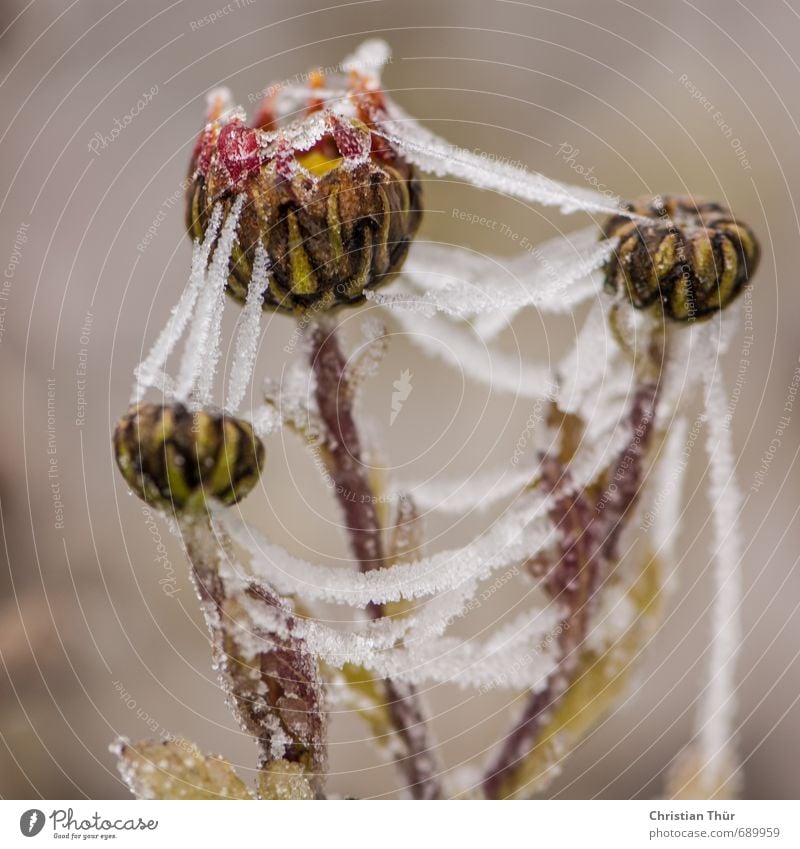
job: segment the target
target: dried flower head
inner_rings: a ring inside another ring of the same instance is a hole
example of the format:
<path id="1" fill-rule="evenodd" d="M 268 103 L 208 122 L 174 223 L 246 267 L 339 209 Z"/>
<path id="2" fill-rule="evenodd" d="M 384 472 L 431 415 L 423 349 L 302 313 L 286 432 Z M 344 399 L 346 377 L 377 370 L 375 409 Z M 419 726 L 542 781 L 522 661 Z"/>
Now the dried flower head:
<path id="1" fill-rule="evenodd" d="M 709 316 L 732 302 L 755 271 L 759 257 L 759 245 L 751 229 L 735 219 L 730 211 L 715 202 L 697 201 L 689 197 L 667 197 L 652 199 L 642 199 L 626 205 L 631 212 L 644 217 L 658 219 L 653 223 L 644 223 L 619 215 L 612 216 L 603 227 L 604 237 L 619 238 L 619 247 L 605 266 L 605 289 L 612 293 L 625 292 L 636 309 L 646 309 L 656 304 L 670 318 L 677 321 L 691 321 Z"/>
<path id="2" fill-rule="evenodd" d="M 212 95 L 207 123 L 198 140 L 191 162 L 187 215 L 189 234 L 202 240 L 215 203 L 221 202 L 226 213 L 240 193 L 246 198 L 239 225 L 239 244 L 231 260 L 228 291 L 239 302 L 245 302 L 258 244 L 262 244 L 270 260 L 269 285 L 263 297 L 264 308 L 292 312 L 311 308 L 318 310 L 363 300 L 365 289 L 379 285 L 401 266 L 421 219 L 421 187 L 413 167 L 375 130 L 386 109 L 383 95 L 372 79 L 353 72 L 345 84 L 338 83 L 336 102 L 325 102 L 322 74 L 312 75 L 310 92 L 299 119 L 292 110 L 285 116 L 280 107 L 280 87 L 273 88 L 249 126 L 240 111 L 231 109 L 225 93 Z"/>
<path id="3" fill-rule="evenodd" d="M 141 403 L 132 407 L 118 422 L 114 435 L 114 445 L 117 463 L 125 479 L 140 498 L 158 507 L 175 509 L 180 512 L 191 512 L 203 509 L 208 497 L 229 505 L 237 502 L 251 490 L 259 478 L 264 460 L 264 448 L 249 423 L 230 416 L 204 411 L 192 412 L 180 403 L 168 405 Z"/>

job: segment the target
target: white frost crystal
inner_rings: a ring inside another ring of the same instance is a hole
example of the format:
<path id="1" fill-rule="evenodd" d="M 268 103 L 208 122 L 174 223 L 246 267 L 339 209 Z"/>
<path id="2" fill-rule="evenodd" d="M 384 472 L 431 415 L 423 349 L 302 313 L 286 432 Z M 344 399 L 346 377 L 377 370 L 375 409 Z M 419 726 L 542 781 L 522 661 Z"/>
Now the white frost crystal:
<path id="1" fill-rule="evenodd" d="M 422 170 L 438 176 L 448 176 L 463 180 L 475 186 L 528 201 L 557 207 L 565 214 L 579 211 L 626 214 L 618 202 L 602 193 L 586 188 L 570 186 L 512 164 L 501 162 L 489 162 L 477 154 L 449 143 L 421 126 L 398 106 L 390 102 L 390 115 L 384 126 L 386 139 L 399 149 L 403 156 Z"/>
<path id="2" fill-rule="evenodd" d="M 251 380 L 256 358 L 260 333 L 263 297 L 268 285 L 269 256 L 261 243 L 256 247 L 252 278 L 249 284 L 247 298 L 240 317 L 236 346 L 228 390 L 228 399 L 225 407 L 226 411 L 232 414 L 236 413 L 244 397 Z"/>
<path id="3" fill-rule="evenodd" d="M 240 196 L 234 203 L 224 223 L 198 302 L 177 381 L 177 399 L 186 402 L 194 393 L 196 404 L 201 407 L 209 404 L 220 351 L 220 338 L 222 315 L 225 304 L 225 288 L 227 281 L 229 264 L 235 242 L 239 216 L 244 204 L 244 196 Z"/>
<path id="4" fill-rule="evenodd" d="M 305 598 L 363 607 L 372 602 L 380 604 L 404 599 L 411 600 L 454 589 L 473 579 L 481 580 L 498 570 L 535 555 L 552 539 L 550 526 L 546 519 L 543 499 L 529 498 L 524 505 L 511 508 L 484 533 L 462 548 L 442 551 L 416 561 L 364 572 L 347 569 L 334 569 L 297 558 L 278 545 L 268 541 L 254 528 L 247 525 L 231 511 L 217 512 L 216 521 L 234 540 L 248 551 L 253 573 L 283 594 L 298 594 Z"/>
<path id="5" fill-rule="evenodd" d="M 414 246 L 402 271 L 401 280 L 411 282 L 417 291 L 399 291 L 397 284 L 386 289 L 365 291 L 367 298 L 375 303 L 398 310 L 430 314 L 439 311 L 456 318 L 470 318 L 498 312 L 507 320 L 525 307 L 534 307 L 542 312 L 566 313 L 588 298 L 598 294 L 601 284 L 600 277 L 593 273 L 605 263 L 616 245 L 616 240 L 599 240 L 595 227 L 548 241 L 524 256 L 508 259 L 481 255 L 459 246 L 419 244 Z"/>
<path id="6" fill-rule="evenodd" d="M 193 250 L 190 281 L 171 313 L 168 323 L 161 333 L 146 359 L 134 371 L 136 381 L 131 403 L 139 402 L 148 388 L 160 388 L 159 375 L 164 375 L 164 366 L 190 320 L 198 297 L 206 282 L 206 269 L 212 245 L 218 234 L 222 213 L 220 204 L 216 204 L 202 242 L 195 242 Z"/>

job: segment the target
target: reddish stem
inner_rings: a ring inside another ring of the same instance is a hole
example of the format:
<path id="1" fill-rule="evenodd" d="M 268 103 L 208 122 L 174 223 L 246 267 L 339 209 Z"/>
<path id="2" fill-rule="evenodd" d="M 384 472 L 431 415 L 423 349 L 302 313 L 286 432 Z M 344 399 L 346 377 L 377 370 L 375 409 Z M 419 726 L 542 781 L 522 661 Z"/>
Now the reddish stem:
<path id="1" fill-rule="evenodd" d="M 385 553 L 374 493 L 369 478 L 369 472 L 363 461 L 363 451 L 353 409 L 352 394 L 347 382 L 346 361 L 333 328 L 321 323 L 313 327 L 310 358 L 316 381 L 315 396 L 320 418 L 326 430 L 325 448 L 328 452 L 329 470 L 334 481 L 336 495 L 343 513 L 351 549 L 361 571 L 365 572 L 385 565 Z M 404 773 L 412 796 L 416 799 L 442 799 L 442 790 L 436 776 L 438 768 L 424 713 L 414 685 L 383 679 L 389 714 L 407 754 L 396 761 Z M 371 604 L 367 608 L 370 616 L 375 619 L 385 616 L 383 605 Z"/>
<path id="2" fill-rule="evenodd" d="M 531 695 L 517 721 L 505 739 L 484 778 L 483 789 L 487 798 L 498 798 L 507 793 L 516 772 L 539 741 L 540 733 L 563 696 L 575 679 L 582 646 L 588 632 L 596 594 L 602 583 L 605 567 L 616 559 L 619 539 L 627 515 L 638 497 L 644 478 L 644 461 L 652 441 L 654 415 L 659 386 L 657 381 L 642 381 L 636 391 L 630 415 L 631 437 L 612 465 L 605 496 L 593 510 L 586 492 L 570 494 L 570 476 L 557 456 L 544 457 L 541 466 L 542 485 L 552 496 L 551 519 L 562 535 L 556 563 L 546 567 L 545 587 L 552 600 L 567 605 L 567 613 L 562 621 L 559 639 L 560 658 L 544 689 Z M 542 563 L 533 564 L 541 571 Z"/>

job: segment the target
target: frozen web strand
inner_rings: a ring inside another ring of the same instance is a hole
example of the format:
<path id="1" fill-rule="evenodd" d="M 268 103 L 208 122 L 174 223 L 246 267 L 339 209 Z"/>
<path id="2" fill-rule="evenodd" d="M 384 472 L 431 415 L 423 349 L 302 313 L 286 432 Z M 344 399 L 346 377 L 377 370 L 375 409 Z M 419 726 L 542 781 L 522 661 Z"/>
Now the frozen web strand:
<path id="1" fill-rule="evenodd" d="M 423 510 L 458 515 L 473 511 L 482 512 L 513 496 L 520 496 L 535 476 L 535 468 L 520 468 L 506 463 L 467 478 L 426 481 L 410 480 L 399 482 L 395 488 L 400 492 L 409 493 L 418 507 Z M 625 404 L 627 394 L 620 388 L 619 394 L 605 395 L 598 405 L 597 414 L 588 423 L 587 430 L 576 455 L 569 464 L 570 492 L 579 492 L 594 481 L 608 466 L 611 459 L 619 454 L 630 439 L 630 425 Z M 543 414 L 536 423 L 538 431 L 533 433 L 528 448 L 532 455 L 537 447 L 537 435 L 541 443 L 553 437 L 546 427 Z"/>
<path id="2" fill-rule="evenodd" d="M 484 341 L 488 343 L 492 342 L 502 331 L 509 327 L 511 323 L 517 315 L 518 310 L 512 308 L 482 315 L 475 318 L 473 325 L 476 334 Z"/>
<path id="3" fill-rule="evenodd" d="M 421 126 L 398 106 L 387 99 L 389 118 L 383 122 L 384 137 L 399 150 L 405 159 L 427 172 L 440 177 L 451 177 L 463 180 L 479 188 L 491 190 L 527 201 L 557 207 L 565 214 L 581 211 L 611 214 L 622 214 L 633 218 L 637 217 L 621 207 L 621 200 L 587 188 L 567 185 L 526 169 L 503 162 L 490 162 L 467 150 L 451 144 Z"/>
<path id="4" fill-rule="evenodd" d="M 448 275 L 479 286 L 483 284 L 489 290 L 502 286 L 507 278 L 526 280 L 539 279 L 546 284 L 558 284 L 560 273 L 573 266 L 577 255 L 586 252 L 610 240 L 602 240 L 596 227 L 592 226 L 571 233 L 558 235 L 526 250 L 508 257 L 482 253 L 460 245 L 415 242 L 404 268 L 421 274 L 432 267 L 442 272 L 441 277 L 445 282 L 439 286 L 446 285 Z"/>
<path id="5" fill-rule="evenodd" d="M 551 615 L 541 612 L 536 616 L 526 613 L 516 619 L 508 626 L 485 640 L 439 637 L 377 653 L 370 651 L 363 653 L 358 662 L 377 676 L 419 685 L 434 683 L 447 683 L 465 687 L 481 687 L 518 690 L 523 689 L 534 690 L 541 689 L 556 666 L 555 651 L 532 652 L 532 647 L 539 645 L 547 645 L 546 638 L 559 624 L 554 611 Z"/>
<path id="6" fill-rule="evenodd" d="M 456 246 L 422 245 L 412 255 L 404 268 L 401 280 L 410 282 L 422 293 L 416 298 L 407 291 L 368 290 L 367 295 L 370 300 L 383 306 L 428 313 L 438 311 L 459 319 L 498 313 L 506 320 L 523 308 L 531 306 L 542 312 L 566 313 L 588 298 L 597 295 L 601 288 L 601 277 L 592 273 L 605 263 L 616 245 L 616 240 L 598 240 L 596 228 L 588 228 L 577 233 L 550 241 L 521 258 L 506 260 L 496 257 L 486 257 Z"/>
<path id="7" fill-rule="evenodd" d="M 577 262 L 571 270 L 566 272 L 561 282 L 539 289 L 531 288 L 526 280 L 519 278 L 516 286 L 500 286 L 496 284 L 490 289 L 483 281 L 480 288 L 461 282 L 453 282 L 444 287 L 435 286 L 427 289 L 422 285 L 426 277 L 429 284 L 434 269 L 430 266 L 424 275 L 411 272 L 404 273 L 405 279 L 416 278 L 417 292 L 395 285 L 389 290 L 365 290 L 366 299 L 386 308 L 432 315 L 437 311 L 456 319 L 491 316 L 496 318 L 492 323 L 501 329 L 524 307 L 535 307 L 540 313 L 566 314 L 585 301 L 598 295 L 602 289 L 602 275 L 593 273 L 591 268 L 587 271 L 586 266 L 600 266 L 608 254 L 607 243 L 603 243 L 594 250 L 595 256 L 585 263 Z M 497 334 L 496 333 L 482 334 L 487 339 Z"/>
<path id="8" fill-rule="evenodd" d="M 736 666 L 742 638 L 740 616 L 742 593 L 740 568 L 742 556 L 742 543 L 739 524 L 743 503 L 735 478 L 735 462 L 728 411 L 721 380 L 714 380 L 713 370 L 706 382 L 706 409 L 708 417 L 707 450 L 709 457 L 709 497 L 711 504 L 714 542 L 713 581 L 714 593 L 710 619 L 711 631 L 707 665 L 706 686 L 701 695 L 696 720 L 700 761 L 712 784 L 721 785 L 732 777 L 724 773 L 736 761 L 732 756 L 736 724 Z"/>
<path id="9" fill-rule="evenodd" d="M 602 292 L 603 276 L 600 271 L 595 271 L 573 282 L 568 289 L 563 291 L 559 290 L 559 298 L 550 300 L 547 305 L 536 305 L 541 312 L 548 312 L 552 314 L 570 312 L 585 302 L 596 297 Z M 517 315 L 526 305 L 522 304 L 503 308 L 490 312 L 484 312 L 474 318 L 474 329 L 483 341 L 491 342 L 505 329 L 510 325 Z"/>
<path id="10" fill-rule="evenodd" d="M 262 313 L 263 297 L 268 285 L 269 258 L 263 245 L 259 243 L 256 247 L 252 274 L 245 303 L 240 318 L 233 363 L 231 368 L 227 401 L 225 407 L 226 412 L 232 414 L 236 413 L 244 397 L 253 373 L 257 353 Z"/>
<path id="11" fill-rule="evenodd" d="M 677 333 L 671 334 L 666 363 L 662 371 L 664 376 L 656 420 L 668 420 L 689 401 L 701 387 L 705 375 L 713 374 L 718 368 L 719 360 L 730 344 L 733 329 L 737 326 L 735 309 L 737 305 L 731 305 L 724 313 L 720 312 L 706 321 L 695 323 Z"/>
<path id="12" fill-rule="evenodd" d="M 225 289 L 229 272 L 229 263 L 236 237 L 238 222 L 244 202 L 244 196 L 240 194 L 230 212 L 231 226 L 228 236 L 224 228 L 221 241 L 223 252 L 219 259 L 215 252 L 209 272 L 210 290 L 214 293 L 209 330 L 206 341 L 209 345 L 207 358 L 200 369 L 197 384 L 197 401 L 202 405 L 208 405 L 212 400 L 214 379 L 221 354 L 221 338 L 223 313 L 226 302 Z"/>
<path id="13" fill-rule="evenodd" d="M 340 654 L 353 662 L 360 662 L 364 652 L 386 650 L 394 647 L 401 641 L 408 643 L 417 643 L 442 635 L 455 620 L 467 614 L 470 610 L 469 603 L 477 591 L 480 581 L 474 577 L 457 586 L 417 604 L 401 616 L 391 616 L 374 619 L 364 619 L 361 607 L 356 612 L 358 619 L 352 623 L 348 623 L 348 632 L 332 631 L 340 643 Z M 237 564 L 232 560 L 226 567 L 226 579 L 232 588 L 240 592 L 247 588 L 253 579 L 249 573 L 235 571 Z"/>
<path id="14" fill-rule="evenodd" d="M 461 479 L 438 481 L 409 481 L 401 483 L 398 488 L 403 492 L 407 492 L 421 510 L 441 512 L 447 514 L 461 515 L 474 510 L 483 511 L 511 496 L 519 494 L 523 488 L 531 483 L 533 472 L 529 469 L 521 469 L 507 464 L 502 468 L 491 469 L 466 479 Z"/>
<path id="15" fill-rule="evenodd" d="M 569 464 L 571 487 L 578 491 L 589 485 L 623 449 L 630 437 L 628 405 L 635 388 L 632 367 L 616 355 L 619 348 L 607 338 L 602 307 L 598 306 L 590 313 L 579 334 L 575 350 L 565 357 L 558 372 L 566 376 L 560 389 L 551 378 L 545 398 L 557 398 L 560 410 L 582 414 L 586 422 L 586 431 L 576 455 Z M 513 495 L 519 495 L 534 477 L 534 470 L 505 463 L 468 478 L 437 480 L 408 480 L 397 483 L 397 491 L 408 492 L 421 509 L 459 515 L 475 510 L 482 511 Z M 553 438 L 546 425 L 546 407 L 540 406 L 536 417 L 530 417 L 526 425 L 529 431 L 528 451 L 533 452 Z"/>
<path id="16" fill-rule="evenodd" d="M 302 639 L 309 651 L 330 665 L 339 668 L 348 663 L 361 665 L 377 677 L 409 682 L 414 684 L 449 683 L 464 687 L 496 687 L 502 689 L 540 689 L 556 665 L 555 651 L 532 651 L 532 646 L 547 645 L 546 638 L 558 625 L 560 619 L 554 605 L 544 609 L 523 614 L 484 640 L 443 637 L 430 638 L 380 650 L 372 640 L 357 637 L 308 619 L 294 619 L 291 635 L 293 639 Z M 249 598 L 239 589 L 237 593 L 255 626 L 254 632 L 242 639 L 252 642 L 251 650 L 263 649 L 257 630 L 287 638 L 289 633 L 281 633 L 286 624 L 271 608 Z"/>
<path id="17" fill-rule="evenodd" d="M 536 306 L 540 311 L 553 313 L 570 312 L 589 299 L 596 298 L 602 290 L 603 275 L 600 269 L 616 246 L 617 240 L 600 240 L 594 226 L 543 243 L 530 251 L 530 255 L 516 256 L 509 264 L 509 268 L 526 291 L 533 291 L 531 303 L 537 298 Z M 528 303 L 523 297 L 494 312 L 482 312 L 475 317 L 475 328 L 482 339 L 490 340 L 503 330 Z M 547 293 L 546 298 L 532 289 L 529 278 L 534 275 L 541 275 L 542 268 L 548 278 L 547 285 L 543 287 Z"/>
<path id="18" fill-rule="evenodd" d="M 575 485 L 586 486 L 613 463 L 630 438 L 630 404 L 636 392 L 636 379 L 632 362 L 622 354 L 607 325 L 607 305 L 603 299 L 594 304 L 578 333 L 573 348 L 560 362 L 557 371 L 560 383 L 558 406 L 562 412 L 579 416 L 585 424 L 578 452 L 569 465 L 570 479 Z"/>
<path id="19" fill-rule="evenodd" d="M 360 620 L 354 623 L 348 623 L 345 630 L 340 630 L 321 623 L 315 623 L 309 627 L 317 644 L 323 641 L 328 652 L 325 659 L 338 665 L 345 663 L 365 664 L 371 653 L 393 649 L 403 640 L 411 655 L 419 652 L 431 638 L 439 638 L 453 621 L 468 612 L 467 602 L 473 597 L 477 587 L 477 582 L 470 581 L 455 590 L 441 594 L 398 617 L 385 617 L 373 620 Z M 234 573 L 230 565 L 225 569 L 224 575 L 228 591 L 246 599 L 248 588 L 254 583 L 251 575 Z M 542 610 L 535 607 L 524 615 L 527 621 L 539 620 Z M 296 625 L 295 634 L 299 636 L 302 625 Z M 252 605 L 260 606 L 260 602 L 251 600 Z"/>
<path id="20" fill-rule="evenodd" d="M 214 376 L 219 357 L 222 314 L 225 306 L 225 286 L 239 219 L 245 198 L 241 194 L 236 200 L 226 218 L 209 268 L 205 276 L 204 286 L 200 294 L 180 366 L 176 395 L 178 400 L 186 402 L 196 393 L 195 402 L 201 406 L 210 403 Z"/>
<path id="21" fill-rule="evenodd" d="M 618 347 L 611 339 L 606 325 L 604 307 L 598 303 L 589 314 L 578 335 L 574 349 L 562 360 L 557 373 L 563 376 L 560 388 L 550 376 L 543 398 L 557 397 L 560 409 L 580 414 L 587 423 L 586 432 L 576 455 L 569 466 L 571 487 L 577 491 L 590 484 L 625 446 L 630 437 L 628 406 L 635 387 L 632 366 L 618 355 Z M 534 472 L 504 464 L 470 478 L 439 481 L 408 480 L 398 484 L 398 490 L 409 492 L 421 509 L 457 514 L 488 508 L 508 497 L 519 493 L 531 480 Z M 541 439 L 549 438 L 542 411 L 538 422 Z"/>
<path id="22" fill-rule="evenodd" d="M 565 412 L 580 415 L 587 422 L 591 421 L 593 413 L 600 408 L 599 401 L 607 390 L 619 386 L 619 377 L 616 369 L 619 347 L 613 338 L 607 324 L 607 305 L 599 300 L 592 307 L 578 333 L 573 347 L 560 363 L 557 372 L 560 377 L 561 389 L 559 396 L 559 408 Z M 621 376 L 632 393 L 634 389 L 632 371 L 621 367 Z"/>
<path id="23" fill-rule="evenodd" d="M 653 524 L 653 545 L 659 559 L 671 570 L 676 560 L 676 543 L 680 528 L 682 513 L 684 479 L 688 462 L 684 454 L 687 449 L 688 421 L 684 418 L 680 418 L 672 423 L 665 441 L 663 454 L 656 468 L 654 477 L 655 493 L 648 501 L 652 504 Z M 673 572 L 667 571 L 667 577 Z"/>
<path id="24" fill-rule="evenodd" d="M 404 599 L 412 600 L 455 589 L 472 580 L 483 580 L 496 571 L 533 556 L 552 540 L 552 529 L 548 520 L 543 497 L 529 497 L 523 506 L 512 507 L 485 532 L 463 547 L 445 550 L 419 560 L 361 573 L 348 568 L 333 568 L 305 561 L 266 539 L 254 528 L 247 525 L 231 511 L 221 512 L 214 519 L 234 541 L 248 552 L 253 574 L 284 595 L 296 595 L 310 601 L 325 601 L 364 608 L 370 603 L 383 604 Z"/>
<path id="25" fill-rule="evenodd" d="M 265 539 L 257 530 L 246 525 L 230 512 L 221 514 L 215 519 L 235 542 L 248 551 L 252 573 L 284 595 L 297 595 L 308 600 L 326 601 L 363 608 L 372 602 L 382 604 L 403 599 L 411 600 L 454 590 L 469 582 L 484 580 L 494 572 L 534 555 L 550 541 L 552 534 L 539 500 L 525 510 L 511 510 L 489 530 L 464 547 L 443 551 L 420 560 L 364 573 L 345 568 L 331 568 L 304 561 Z"/>
<path id="26" fill-rule="evenodd" d="M 159 388 L 161 384 L 159 378 L 166 383 L 170 383 L 164 371 L 165 365 L 191 318 L 199 294 L 203 288 L 211 247 L 218 234 L 222 215 L 221 205 L 216 203 L 202 242 L 196 240 L 193 247 L 190 279 L 178 302 L 172 309 L 169 319 L 145 360 L 140 363 L 134 371 L 135 385 L 130 403 L 137 403 L 141 400 L 148 388 Z"/>
<path id="27" fill-rule="evenodd" d="M 526 362 L 522 358 L 487 348 L 463 329 L 440 317 L 427 317 L 423 324 L 417 316 L 399 310 L 394 316 L 402 329 L 417 346 L 428 354 L 463 372 L 466 377 L 489 386 L 494 390 L 513 394 L 519 397 L 532 398 L 546 397 L 552 393 L 553 386 L 551 373 L 547 368 Z"/>

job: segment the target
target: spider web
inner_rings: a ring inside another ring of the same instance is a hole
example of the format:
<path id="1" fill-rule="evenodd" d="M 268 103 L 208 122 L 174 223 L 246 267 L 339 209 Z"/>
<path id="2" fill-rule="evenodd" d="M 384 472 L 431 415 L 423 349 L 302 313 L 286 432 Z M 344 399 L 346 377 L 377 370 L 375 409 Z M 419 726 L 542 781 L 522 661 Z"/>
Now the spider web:
<path id="1" fill-rule="evenodd" d="M 275 633 L 281 622 L 245 591 L 260 581 L 284 595 L 356 608 L 405 600 L 415 604 L 404 617 L 354 623 L 346 631 L 309 619 L 300 620 L 297 633 L 317 656 L 333 666 L 356 663 L 378 675 L 417 684 L 449 682 L 464 686 L 537 690 L 552 672 L 557 661 L 551 650 L 529 654 L 561 621 L 557 605 L 544 603 L 528 582 L 529 609 L 485 638 L 464 641 L 447 633 L 452 623 L 464 616 L 481 583 L 500 570 L 527 561 L 558 540 L 544 496 L 526 492 L 534 471 L 504 466 L 461 480 L 401 482 L 397 489 L 411 493 L 423 510 L 454 514 L 484 510 L 512 498 L 498 519 L 466 545 L 367 573 L 305 561 L 270 541 L 231 510 L 214 512 L 215 532 L 228 536 L 244 553 L 244 563 L 229 562 L 221 572 L 228 591 L 240 597 L 256 633 Z M 482 256 L 464 246 L 416 242 L 396 283 L 365 293 L 426 353 L 494 391 L 532 399 L 558 400 L 560 411 L 582 417 L 587 431 L 567 470 L 576 493 L 590 485 L 631 438 L 629 413 L 635 374 L 607 327 L 608 299 L 602 293 L 602 267 L 616 247 L 593 226 L 558 236 L 517 257 Z M 202 240 L 194 243 L 189 281 L 146 358 L 136 367 L 132 401 L 140 401 L 149 389 L 196 408 L 211 405 L 221 352 L 221 330 L 228 273 L 245 199 L 239 196 L 225 217 L 216 205 Z M 738 651 L 741 543 L 737 523 L 742 501 L 734 477 L 734 458 L 720 383 L 706 385 L 711 500 L 714 507 L 714 595 L 709 680 L 698 713 L 698 734 L 706 760 L 712 765 L 729 744 L 735 711 L 733 672 Z M 621 200 L 511 165 L 487 161 L 434 135 L 389 100 L 387 113 L 377 131 L 411 163 L 432 176 L 457 178 L 479 188 L 555 208 L 565 214 L 578 212 L 629 215 Z M 675 332 L 664 367 L 657 419 L 671 422 L 699 383 L 698 375 L 710 374 L 731 330 L 719 320 Z M 500 348 L 495 338 L 523 309 L 570 314 L 588 302 L 593 303 L 567 354 L 554 366 L 531 363 Z M 270 274 L 270 258 L 259 244 L 245 303 L 238 321 L 224 410 L 237 416 L 250 388 L 261 334 L 262 300 Z M 313 424 L 311 374 L 299 367 L 279 390 L 279 402 L 268 401 L 243 414 L 263 439 L 300 419 Z M 680 482 L 659 479 L 654 486 L 671 494 L 659 503 L 654 539 L 662 555 L 670 555 L 679 521 Z M 344 62 L 376 88 L 389 51 L 382 42 L 370 41 Z M 324 113 L 264 136 L 268 144 L 282 136 L 299 149 L 308 149 L 328 130 Z M 331 112 L 353 113 L 346 86 L 335 82 L 328 90 L 313 90 Z M 309 96 L 307 86 L 285 86 L 276 100 L 276 110 L 290 113 Z M 665 450 L 669 467 L 676 462 L 686 431 L 685 422 L 675 427 Z M 617 616 L 592 638 L 611 645 L 625 627 L 625 616 Z M 167 363 L 188 331 L 175 378 L 167 372 Z M 638 317 L 628 310 L 628 327 L 636 331 Z"/>

